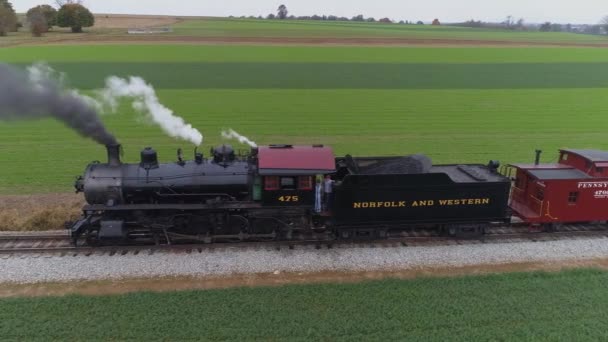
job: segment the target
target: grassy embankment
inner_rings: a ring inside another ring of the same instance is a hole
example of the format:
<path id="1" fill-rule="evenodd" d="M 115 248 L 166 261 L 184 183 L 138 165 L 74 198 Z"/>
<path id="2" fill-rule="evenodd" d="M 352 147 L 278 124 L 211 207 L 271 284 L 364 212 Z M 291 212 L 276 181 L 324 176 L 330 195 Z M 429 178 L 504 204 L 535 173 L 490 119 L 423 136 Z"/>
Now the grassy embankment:
<path id="1" fill-rule="evenodd" d="M 608 276 L 606 271 L 579 270 L 557 273 L 529 273 L 449 278 L 424 278 L 412 280 L 391 280 L 346 284 L 294 285 L 289 286 L 161 293 L 138 293 L 116 296 L 91 297 L 77 296 L 38 298 L 17 298 L 0 300 L 0 335 L 3 339 L 32 340 L 127 340 L 187 340 L 194 339 L 217 340 L 438 340 L 462 341 L 481 340 L 603 340 L 608 338 L 605 318 L 608 295 L 604 289 Z"/>

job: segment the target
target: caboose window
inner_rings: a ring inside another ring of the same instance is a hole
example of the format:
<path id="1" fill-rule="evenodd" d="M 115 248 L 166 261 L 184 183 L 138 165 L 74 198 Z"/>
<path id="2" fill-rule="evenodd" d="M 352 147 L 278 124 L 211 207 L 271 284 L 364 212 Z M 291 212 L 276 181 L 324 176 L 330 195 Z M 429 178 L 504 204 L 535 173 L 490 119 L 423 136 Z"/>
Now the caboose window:
<path id="1" fill-rule="evenodd" d="M 603 173 L 604 170 L 603 167 L 596 167 L 596 172 L 599 173 Z"/>
<path id="2" fill-rule="evenodd" d="M 281 177 L 280 182 L 280 188 L 282 189 L 289 190 L 293 190 L 296 188 L 296 184 L 295 177 Z"/>
<path id="3" fill-rule="evenodd" d="M 544 200 L 544 189 L 539 187 L 540 188 L 537 188 L 536 194 L 536 198 L 541 201 Z"/>
<path id="4" fill-rule="evenodd" d="M 561 155 L 561 160 L 563 161 L 567 161 L 568 159 L 568 155 L 569 154 L 565 153 Z"/>
<path id="5" fill-rule="evenodd" d="M 577 202 L 579 194 L 579 192 L 570 192 L 568 196 L 568 203 L 573 204 Z"/>
<path id="6" fill-rule="evenodd" d="M 299 177 L 298 178 L 298 189 L 301 190 L 312 190 L 312 177 L 308 176 L 301 176 Z"/>
<path id="7" fill-rule="evenodd" d="M 278 190 L 279 188 L 279 177 L 277 176 L 266 176 L 264 179 L 264 189 L 267 190 Z"/>

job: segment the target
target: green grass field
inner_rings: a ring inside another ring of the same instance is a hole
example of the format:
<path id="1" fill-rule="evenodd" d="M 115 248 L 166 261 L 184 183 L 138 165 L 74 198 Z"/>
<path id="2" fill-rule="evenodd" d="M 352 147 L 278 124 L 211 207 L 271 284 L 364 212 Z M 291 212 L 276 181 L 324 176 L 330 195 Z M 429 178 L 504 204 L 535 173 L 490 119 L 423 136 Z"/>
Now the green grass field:
<path id="1" fill-rule="evenodd" d="M 413 280 L 390 280 L 348 284 L 305 285 L 164 293 L 140 293 L 116 296 L 92 297 L 80 296 L 0 299 L 0 336 L 6 340 L 231 340 L 237 341 L 252 340 L 276 341 L 295 340 L 378 340 L 420 341 L 437 340 L 463 341 L 482 340 L 589 341 L 605 340 L 608 336 L 605 317 L 608 293 L 604 290 L 608 275 L 606 271 L 579 270 L 559 273 L 535 273 L 449 278 L 424 278 Z"/>
<path id="2" fill-rule="evenodd" d="M 102 86 L 104 78 L 111 74 L 142 76 L 156 86 L 161 101 L 202 131 L 205 136 L 205 149 L 220 142 L 220 129 L 231 127 L 261 144 L 272 143 L 331 144 L 338 155 L 399 155 L 419 152 L 429 154 L 437 163 L 486 162 L 490 159 L 513 162 L 531 161 L 535 147 L 546 150 L 545 161 L 553 160 L 557 148 L 608 148 L 604 132 L 608 122 L 608 50 L 589 48 L 483 48 L 230 46 L 120 46 L 52 46 L 7 48 L 2 50 L 0 60 L 22 67 L 41 59 L 67 74 L 70 85 L 89 93 Z M 55 122 L 48 120 L 31 122 L 0 122 L 0 193 L 70 191 L 73 177 L 81 172 L 88 161 L 105 159 L 104 149 Z M 104 116 L 104 120 L 124 145 L 126 161 L 135 161 L 141 148 L 150 145 L 158 148 L 162 161 L 175 160 L 175 149 L 189 145 L 167 137 L 156 127 L 135 116 L 126 104 L 120 114 Z"/>
<path id="3" fill-rule="evenodd" d="M 449 39 L 466 40 L 539 42 L 604 43 L 608 42 L 606 37 L 586 35 L 581 35 L 570 33 L 523 32 L 494 29 L 484 29 L 444 26 L 418 25 L 403 25 L 378 23 L 314 21 L 296 21 L 233 19 L 216 19 L 214 20 L 187 20 L 174 26 L 174 35 L 222 37 L 292 37 L 296 38 L 325 37 L 350 38 L 356 37 L 369 38 Z"/>

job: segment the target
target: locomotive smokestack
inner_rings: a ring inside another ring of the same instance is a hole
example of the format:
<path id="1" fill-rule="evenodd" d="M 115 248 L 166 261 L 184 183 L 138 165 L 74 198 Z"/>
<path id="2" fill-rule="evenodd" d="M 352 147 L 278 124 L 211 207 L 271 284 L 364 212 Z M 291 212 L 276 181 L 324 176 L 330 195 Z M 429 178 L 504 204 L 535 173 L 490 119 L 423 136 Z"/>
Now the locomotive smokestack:
<path id="1" fill-rule="evenodd" d="M 108 144 L 106 146 L 108 158 L 108 164 L 111 166 L 118 166 L 121 164 L 120 157 L 120 151 L 121 145 L 119 144 Z"/>
<path id="2" fill-rule="evenodd" d="M 541 157 L 542 150 L 535 150 L 536 155 L 535 160 L 535 165 L 539 165 L 540 161 L 540 157 Z"/>

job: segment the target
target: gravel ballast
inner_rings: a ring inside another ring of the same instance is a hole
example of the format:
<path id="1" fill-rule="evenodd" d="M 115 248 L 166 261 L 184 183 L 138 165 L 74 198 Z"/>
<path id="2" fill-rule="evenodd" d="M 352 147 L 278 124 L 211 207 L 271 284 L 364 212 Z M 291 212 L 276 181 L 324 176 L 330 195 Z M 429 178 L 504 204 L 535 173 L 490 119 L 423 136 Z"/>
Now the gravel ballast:
<path id="1" fill-rule="evenodd" d="M 117 255 L 78 255 L 74 256 L 34 255 L 4 256 L 0 261 L 0 282 L 32 283 L 41 282 L 64 282 L 68 281 L 170 276 L 215 276 L 258 273 L 283 272 L 358 271 L 374 271 L 418 269 L 428 267 L 441 267 L 571 260 L 579 260 L 608 257 L 608 238 L 528 242 L 416 247 L 311 249 L 305 248 L 290 250 L 270 250 L 247 248 L 204 250 L 200 253 L 178 253 L 164 252 Z"/>

